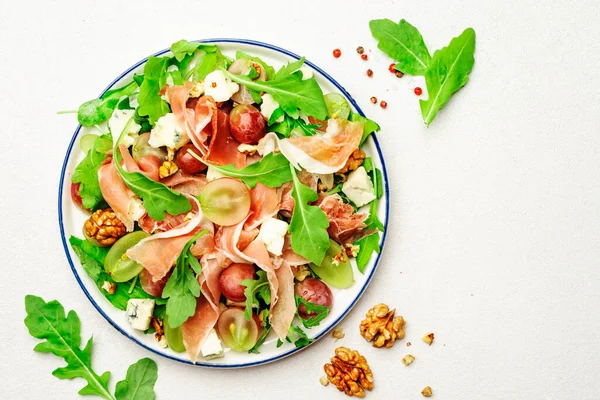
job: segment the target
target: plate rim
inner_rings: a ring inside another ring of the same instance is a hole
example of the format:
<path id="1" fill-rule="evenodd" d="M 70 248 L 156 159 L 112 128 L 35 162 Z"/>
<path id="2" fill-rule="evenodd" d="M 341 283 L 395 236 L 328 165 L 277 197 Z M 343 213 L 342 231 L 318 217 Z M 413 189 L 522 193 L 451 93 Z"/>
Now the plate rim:
<path id="1" fill-rule="evenodd" d="M 79 123 L 70 142 L 63 163 L 59 180 L 58 203 L 58 219 L 63 247 L 72 272 L 78 284 L 94 307 L 116 330 L 139 346 L 155 354 L 180 363 L 206 368 L 223 369 L 233 369 L 257 366 L 267 364 L 287 357 L 309 347 L 310 345 L 300 348 L 293 347 L 288 351 L 263 360 L 245 363 L 227 364 L 213 364 L 201 362 L 194 362 L 169 355 L 143 343 L 123 329 L 105 313 L 101 306 L 95 301 L 82 281 L 71 257 L 65 233 L 63 213 L 63 190 L 67 168 L 72 150 L 82 127 Z M 374 265 L 362 288 L 353 300 L 347 307 L 344 312 L 325 329 L 314 337 L 313 343 L 325 336 L 329 331 L 341 322 L 356 305 L 369 285 L 379 265 L 386 241 L 390 207 L 390 200 L 388 178 L 386 166 L 380 146 L 375 133 L 370 135 L 373 141 L 380 160 L 384 179 L 384 195 L 386 200 L 384 229 L 380 247 L 380 251 L 377 255 Z M 192 41 L 202 43 L 236 43 L 260 47 L 280 53 L 298 60 L 300 56 L 288 50 L 265 42 L 247 39 L 231 38 L 209 38 Z M 343 94 L 359 114 L 365 118 L 365 114 L 347 90 L 330 75 L 311 61 L 305 58 L 305 64 L 317 71 Z M 147 62 L 149 56 L 139 61 L 120 74 L 100 93 L 99 98 L 109 90 L 119 81 L 135 69 Z M 169 52 L 170 48 L 158 51 L 150 56 L 158 56 Z"/>

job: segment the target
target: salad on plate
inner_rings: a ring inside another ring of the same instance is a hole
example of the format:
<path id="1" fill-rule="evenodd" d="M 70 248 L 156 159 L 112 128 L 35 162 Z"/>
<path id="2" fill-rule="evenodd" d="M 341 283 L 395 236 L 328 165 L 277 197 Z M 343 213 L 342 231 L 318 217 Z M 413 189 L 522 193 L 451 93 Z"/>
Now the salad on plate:
<path id="1" fill-rule="evenodd" d="M 374 253 L 379 251 L 380 234 L 385 228 L 377 216 L 378 199 L 382 196 L 382 174 L 361 148 L 370 134 L 379 129 L 376 123 L 354 112 L 340 93 L 325 94 L 302 58 L 277 68 L 257 57 L 238 50 L 233 59 L 224 54 L 216 44 L 182 41 L 173 44 L 168 55 L 148 57 L 141 74 L 135 74 L 131 81 L 79 106 L 78 121 L 89 132 L 79 138 L 85 156 L 72 172 L 71 199 L 83 212 L 91 214 L 82 227 L 82 238 L 71 236 L 69 241 L 83 268 L 109 302 L 124 313 L 132 328 L 155 336 L 158 343 L 177 352 L 186 352 L 192 362 L 224 356 L 226 350 L 257 353 L 268 338 L 277 338 L 276 347 L 287 341 L 300 348 L 312 342 L 305 330 L 318 326 L 336 304 L 334 293 L 354 285 L 354 263 L 361 274 Z"/>

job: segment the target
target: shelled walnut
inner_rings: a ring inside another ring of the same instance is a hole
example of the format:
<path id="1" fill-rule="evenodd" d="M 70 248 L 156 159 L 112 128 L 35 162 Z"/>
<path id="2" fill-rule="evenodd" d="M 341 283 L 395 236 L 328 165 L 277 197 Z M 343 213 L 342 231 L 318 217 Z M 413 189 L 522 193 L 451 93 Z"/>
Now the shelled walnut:
<path id="1" fill-rule="evenodd" d="M 340 170 L 335 173 L 338 174 L 344 174 L 348 172 L 353 171 L 360 167 L 363 163 L 366 156 L 365 152 L 357 148 L 350 156 L 347 161 L 345 165 Z"/>
<path id="2" fill-rule="evenodd" d="M 366 359 L 355 350 L 351 350 L 345 347 L 338 347 L 335 351 L 335 356 L 331 358 L 330 363 L 324 365 L 324 370 L 329 381 L 336 386 L 338 390 L 343 392 L 350 397 L 354 396 L 363 398 L 365 395 L 365 390 L 372 390 L 374 386 L 372 373 Z"/>
<path id="3" fill-rule="evenodd" d="M 120 237 L 124 236 L 127 232 L 126 228 L 121 220 L 119 220 L 113 210 L 109 208 L 110 209 L 96 210 L 84 224 L 83 229 L 84 236 L 90 241 L 95 242 L 100 246 L 109 246 L 115 243 Z"/>
<path id="4" fill-rule="evenodd" d="M 159 175 L 160 179 L 163 179 L 176 173 L 179 169 L 178 165 L 174 162 L 172 161 L 164 161 L 160 167 L 159 168 Z"/>
<path id="5" fill-rule="evenodd" d="M 390 311 L 387 305 L 380 303 L 375 306 L 368 311 L 365 318 L 360 325 L 360 331 L 362 336 L 368 341 L 372 342 L 373 346 L 379 348 L 384 347 L 388 348 L 392 346 L 396 340 L 404 338 L 404 332 L 405 322 L 402 316 L 395 317 L 395 309 Z"/>

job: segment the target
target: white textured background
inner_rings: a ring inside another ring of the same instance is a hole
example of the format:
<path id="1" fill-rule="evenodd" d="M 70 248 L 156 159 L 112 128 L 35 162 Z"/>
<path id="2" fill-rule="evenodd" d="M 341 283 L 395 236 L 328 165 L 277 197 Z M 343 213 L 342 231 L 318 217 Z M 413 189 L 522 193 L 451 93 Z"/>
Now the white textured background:
<path id="1" fill-rule="evenodd" d="M 158 399 L 198 398 L 211 399 L 344 398 L 333 387 L 321 388 L 322 367 L 339 343 L 360 350 L 372 365 L 376 387 L 368 399 L 419 399 L 422 387 L 430 385 L 438 399 L 600 399 L 600 53 L 599 2 L 590 0 L 570 1 L 306 1 L 286 4 L 282 1 L 177 2 L 155 1 L 49 1 L 4 1 L 0 18 L 0 130 L 3 147 L 0 190 L 2 275 L 0 297 L 2 320 L 0 372 L 4 379 L 0 389 L 2 399 L 74 399 L 83 381 L 58 381 L 50 372 L 62 363 L 52 356 L 33 354 L 34 341 L 23 327 L 25 293 L 39 294 L 47 300 L 56 298 L 81 315 L 84 337 L 95 336 L 94 364 L 98 371 L 112 370 L 114 385 L 131 363 L 148 354 L 108 325 L 86 299 L 69 270 L 59 237 L 56 200 L 60 166 L 76 123 L 73 116 L 56 116 L 57 110 L 72 109 L 100 92 L 114 77 L 136 61 L 182 38 L 237 37 L 268 41 L 303 55 L 332 74 L 352 93 L 364 110 L 382 125 L 380 138 L 387 161 L 391 186 L 392 215 L 385 255 L 368 292 L 342 324 L 347 337 L 336 344 L 328 337 L 295 356 L 270 365 L 246 370 L 214 371 L 181 365 L 153 356 L 159 364 Z M 432 52 L 471 25 L 477 32 L 476 64 L 470 81 L 427 128 L 423 125 L 409 78 L 396 79 L 386 71 L 390 61 L 379 53 L 367 27 L 370 18 L 405 18 L 419 28 Z M 381 300 L 397 308 L 407 321 L 407 337 L 414 345 L 407 349 L 402 341 L 386 351 L 371 348 L 358 335 L 358 324 L 369 307 Z M 372 50 L 370 63 L 359 60 L 353 50 L 359 45 Z M 427 348 L 419 338 L 428 329 L 436 333 L 435 345 Z M 385 111 L 368 103 L 372 94 L 390 105 Z M 408 350 L 417 358 L 407 369 L 400 360 Z M 330 52 L 339 46 L 345 53 L 335 61 Z M 368 66 L 376 72 L 372 80 L 363 75 Z"/>

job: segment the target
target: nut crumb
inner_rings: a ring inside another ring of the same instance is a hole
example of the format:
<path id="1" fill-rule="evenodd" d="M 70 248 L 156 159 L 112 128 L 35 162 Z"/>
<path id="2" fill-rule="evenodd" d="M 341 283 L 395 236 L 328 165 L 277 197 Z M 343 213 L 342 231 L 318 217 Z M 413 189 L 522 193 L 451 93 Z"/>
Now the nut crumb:
<path id="1" fill-rule="evenodd" d="M 429 332 L 425 334 L 422 339 L 424 342 L 430 346 L 431 346 L 434 340 L 434 333 L 431 333 Z"/>
<path id="2" fill-rule="evenodd" d="M 409 347 L 413 344 L 409 341 L 409 342 L 406 343 L 406 346 Z"/>
<path id="3" fill-rule="evenodd" d="M 414 362 L 415 358 L 415 357 L 410 354 L 407 354 L 402 360 L 405 365 L 408 366 Z"/>
<path id="4" fill-rule="evenodd" d="M 176 173 L 179 169 L 179 168 L 175 162 L 171 161 L 164 161 L 162 165 L 159 168 L 159 175 L 160 179 L 163 179 Z"/>
<path id="5" fill-rule="evenodd" d="M 426 386 L 422 391 L 421 393 L 425 398 L 426 396 L 428 398 L 433 396 L 432 390 L 430 386 Z"/>
<path id="6" fill-rule="evenodd" d="M 322 386 L 327 386 L 329 383 L 329 381 L 326 376 L 322 376 L 319 380 L 319 382 L 320 382 Z"/>
<path id="7" fill-rule="evenodd" d="M 344 338 L 345 336 L 345 335 L 341 327 L 337 327 L 333 330 L 332 335 L 333 339 L 334 338 L 336 342 L 340 339 Z"/>
<path id="8" fill-rule="evenodd" d="M 102 285 L 102 289 L 103 289 L 109 294 L 114 294 L 116 290 L 116 285 L 114 282 L 104 281 L 104 282 Z"/>

